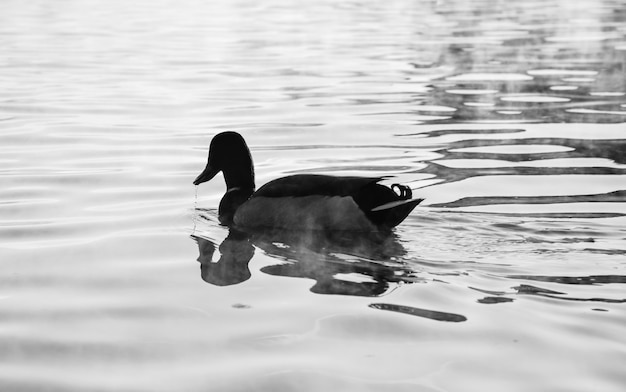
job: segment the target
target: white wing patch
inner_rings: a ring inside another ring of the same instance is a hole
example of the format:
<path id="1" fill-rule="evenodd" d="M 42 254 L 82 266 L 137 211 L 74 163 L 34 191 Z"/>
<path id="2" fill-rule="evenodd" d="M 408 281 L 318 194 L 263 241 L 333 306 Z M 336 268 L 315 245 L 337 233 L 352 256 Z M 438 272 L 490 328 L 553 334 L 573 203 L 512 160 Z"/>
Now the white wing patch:
<path id="1" fill-rule="evenodd" d="M 416 199 L 409 199 L 405 200 L 401 200 L 387 203 L 374 208 L 370 211 L 374 212 L 393 208 L 402 205 L 412 203 L 416 203 Z"/>
<path id="2" fill-rule="evenodd" d="M 305 196 L 307 197 L 283 197 L 279 198 L 263 197 L 253 197 L 238 208 L 234 217 L 235 226 L 255 228 L 273 228 L 307 230 L 341 230 L 364 231 L 373 231 L 377 229 L 369 220 L 351 197 Z"/>

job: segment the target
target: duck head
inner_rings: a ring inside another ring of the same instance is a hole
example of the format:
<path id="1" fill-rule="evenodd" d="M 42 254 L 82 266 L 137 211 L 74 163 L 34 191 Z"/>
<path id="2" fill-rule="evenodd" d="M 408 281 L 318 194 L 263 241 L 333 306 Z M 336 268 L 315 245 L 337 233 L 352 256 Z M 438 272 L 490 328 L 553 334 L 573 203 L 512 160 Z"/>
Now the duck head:
<path id="1" fill-rule="evenodd" d="M 212 140 L 210 145 L 208 161 L 205 170 L 193 181 L 195 186 L 210 180 L 222 170 L 226 184 L 228 190 L 235 188 L 250 189 L 254 190 L 255 186 L 254 181 L 254 172 L 252 158 L 248 147 L 245 141 L 241 135 L 235 132 L 223 132 L 216 135 Z"/>
<path id="2" fill-rule="evenodd" d="M 192 182 L 195 186 L 210 180 L 221 171 L 224 175 L 227 191 L 220 204 L 219 211 L 219 216 L 221 224 L 231 224 L 235 210 L 251 196 L 255 189 L 253 162 L 248 146 L 242 136 L 235 132 L 224 132 L 218 134 L 212 139 L 209 150 L 208 162 L 203 172 Z"/>

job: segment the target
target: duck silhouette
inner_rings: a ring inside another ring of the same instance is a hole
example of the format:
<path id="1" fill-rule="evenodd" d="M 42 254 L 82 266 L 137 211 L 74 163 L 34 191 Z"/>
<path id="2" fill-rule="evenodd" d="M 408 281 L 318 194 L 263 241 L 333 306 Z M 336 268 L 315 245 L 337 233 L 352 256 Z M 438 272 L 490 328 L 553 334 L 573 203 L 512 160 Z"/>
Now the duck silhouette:
<path id="1" fill-rule="evenodd" d="M 230 131 L 217 134 L 210 143 L 208 162 L 204 171 L 193 181 L 195 186 L 210 180 L 221 171 L 225 179 L 227 190 L 220 202 L 218 212 L 220 224 L 244 230 L 273 229 L 341 231 L 387 232 L 402 222 L 423 199 L 412 199 L 411 189 L 406 185 L 394 184 L 388 187 L 378 183 L 385 177 L 364 177 L 305 174 L 292 175 L 271 181 L 255 191 L 255 181 L 253 161 L 248 146 L 240 134 Z"/>

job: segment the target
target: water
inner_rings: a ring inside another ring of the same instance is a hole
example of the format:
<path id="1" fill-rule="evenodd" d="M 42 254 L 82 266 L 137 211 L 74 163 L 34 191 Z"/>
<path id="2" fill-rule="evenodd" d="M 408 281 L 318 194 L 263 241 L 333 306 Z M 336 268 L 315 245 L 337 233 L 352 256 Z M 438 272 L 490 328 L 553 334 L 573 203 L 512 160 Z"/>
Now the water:
<path id="1" fill-rule="evenodd" d="M 543 1 L 353 1 L 83 1 L 4 1 L 0 23 L 0 391 L 477 391 L 622 391 L 626 385 L 625 292 L 626 217 L 626 127 L 626 6 L 619 0 Z M 225 189 L 220 177 L 195 191 L 191 182 L 204 166 L 210 136 L 222 130 L 239 130 L 251 145 L 259 184 L 292 173 L 388 175 L 411 186 L 424 203 L 388 238 L 337 236 L 329 239 L 282 232 L 242 238 L 217 224 L 216 207 Z"/>

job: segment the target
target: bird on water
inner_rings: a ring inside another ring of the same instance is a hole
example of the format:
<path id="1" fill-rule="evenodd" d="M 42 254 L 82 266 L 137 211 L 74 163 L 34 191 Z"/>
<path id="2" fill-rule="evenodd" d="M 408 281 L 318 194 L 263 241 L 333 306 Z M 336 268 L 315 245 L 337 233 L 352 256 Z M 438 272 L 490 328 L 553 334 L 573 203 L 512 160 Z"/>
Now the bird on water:
<path id="1" fill-rule="evenodd" d="M 230 131 L 217 134 L 210 143 L 208 162 L 202 173 L 193 182 L 195 186 L 210 180 L 221 171 L 224 177 L 227 189 L 219 204 L 218 217 L 221 224 L 243 230 L 274 229 L 303 230 L 385 232 L 400 224 L 423 199 L 413 199 L 411 190 L 407 185 L 394 184 L 388 187 L 378 183 L 383 177 L 332 176 L 326 175 L 302 174 L 287 176 L 269 182 L 255 191 L 255 181 L 253 161 L 248 146 L 240 134 Z"/>

